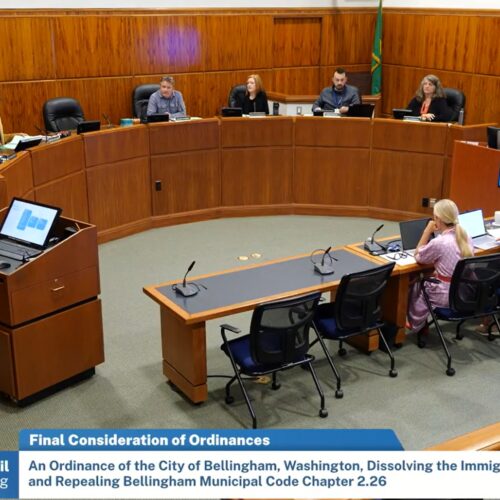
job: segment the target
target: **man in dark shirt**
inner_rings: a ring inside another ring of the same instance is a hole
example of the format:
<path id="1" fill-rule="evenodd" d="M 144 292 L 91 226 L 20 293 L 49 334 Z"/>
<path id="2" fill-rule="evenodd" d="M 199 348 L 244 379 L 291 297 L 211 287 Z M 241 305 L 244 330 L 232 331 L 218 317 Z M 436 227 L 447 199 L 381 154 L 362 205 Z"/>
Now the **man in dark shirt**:
<path id="1" fill-rule="evenodd" d="M 346 113 L 351 105 L 361 103 L 357 87 L 352 86 L 347 84 L 347 77 L 345 69 L 339 67 L 336 70 L 332 78 L 333 87 L 327 87 L 322 90 L 318 99 L 313 103 L 312 110 L 315 111 L 319 110 L 332 111 L 337 111 L 341 113 Z"/>

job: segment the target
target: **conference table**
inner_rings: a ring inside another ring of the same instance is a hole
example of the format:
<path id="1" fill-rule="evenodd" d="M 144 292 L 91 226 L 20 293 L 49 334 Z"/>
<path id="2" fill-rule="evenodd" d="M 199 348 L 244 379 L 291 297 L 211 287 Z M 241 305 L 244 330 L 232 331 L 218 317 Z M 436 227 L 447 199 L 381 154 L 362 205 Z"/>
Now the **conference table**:
<path id="1" fill-rule="evenodd" d="M 337 287 L 344 275 L 377 267 L 393 261 L 382 256 L 372 256 L 364 249 L 363 243 L 359 242 L 331 250 L 334 274 L 322 275 L 314 270 L 314 262 L 321 260 L 321 256 L 306 254 L 278 259 L 267 262 L 194 277 L 188 280 L 198 289 L 197 295 L 185 297 L 175 289 L 183 280 L 175 280 L 156 285 L 150 285 L 143 288 L 144 293 L 160 305 L 163 366 L 163 374 L 192 402 L 199 403 L 207 399 L 206 321 L 253 309 L 259 304 L 317 291 L 330 292 L 330 299 L 334 300 Z M 404 343 L 406 336 L 406 322 L 410 282 L 421 273 L 430 274 L 433 269 L 432 265 L 417 264 L 413 258 L 396 262 L 383 296 L 381 305 L 385 321 L 397 327 L 395 337 L 389 342 L 399 347 Z M 349 338 L 349 343 L 368 353 L 379 348 L 379 337 L 376 331 Z M 475 256 L 500 252 L 500 245 L 488 250 L 475 249 Z M 382 239 L 381 243 L 391 241 L 397 243 L 399 235 Z"/>
<path id="2" fill-rule="evenodd" d="M 322 275 L 314 270 L 314 265 L 309 254 L 290 257 L 191 278 L 188 282 L 195 283 L 199 290 L 197 295 L 186 297 L 175 290 L 175 286 L 179 284 L 179 280 L 144 287 L 144 293 L 160 305 L 163 364 L 163 374 L 194 403 L 204 402 L 207 397 L 206 321 L 253 309 L 259 304 L 270 301 L 317 291 L 334 293 L 343 275 L 350 273 L 371 269 L 380 265 L 379 260 L 367 254 L 363 255 L 344 247 L 332 249 L 330 255 L 338 260 L 333 261 L 334 274 Z M 371 350 L 378 348 L 378 335 L 372 335 Z M 321 255 L 314 255 L 314 261 L 321 260 Z"/>

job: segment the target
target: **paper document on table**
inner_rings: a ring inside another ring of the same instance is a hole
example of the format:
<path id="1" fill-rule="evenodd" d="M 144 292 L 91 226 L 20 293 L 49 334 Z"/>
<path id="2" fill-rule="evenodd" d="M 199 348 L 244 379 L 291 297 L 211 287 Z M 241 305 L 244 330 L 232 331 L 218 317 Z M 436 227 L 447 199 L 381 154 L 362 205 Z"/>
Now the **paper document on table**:
<path id="1" fill-rule="evenodd" d="M 15 135 L 11 141 L 3 146 L 5 148 L 14 150 L 19 142 L 24 138 L 23 136 L 19 135 Z"/>
<path id="2" fill-rule="evenodd" d="M 404 266 L 416 264 L 416 261 L 414 257 L 406 253 L 404 257 L 398 257 L 403 254 L 400 253 L 402 252 L 395 252 L 391 253 L 389 253 L 380 256 L 391 262 L 396 262 L 396 265 L 400 266 Z"/>

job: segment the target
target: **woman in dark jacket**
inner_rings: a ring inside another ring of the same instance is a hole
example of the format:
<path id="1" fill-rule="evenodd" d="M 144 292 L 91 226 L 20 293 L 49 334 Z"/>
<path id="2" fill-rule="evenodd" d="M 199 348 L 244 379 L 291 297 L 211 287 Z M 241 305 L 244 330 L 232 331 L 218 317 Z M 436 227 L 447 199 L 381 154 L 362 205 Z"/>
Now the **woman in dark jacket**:
<path id="1" fill-rule="evenodd" d="M 246 91 L 242 107 L 243 114 L 248 114 L 251 112 L 264 112 L 269 115 L 269 108 L 266 94 L 263 87 L 262 80 L 258 74 L 252 74 L 247 78 L 246 87 Z"/>
<path id="2" fill-rule="evenodd" d="M 434 75 L 428 75 L 423 78 L 414 98 L 410 102 L 407 107 L 412 110 L 412 115 L 416 116 L 420 116 L 421 120 L 426 121 L 445 122 L 450 121 L 452 114 L 452 110 L 448 107 L 445 95 L 440 81 L 438 77 Z"/>

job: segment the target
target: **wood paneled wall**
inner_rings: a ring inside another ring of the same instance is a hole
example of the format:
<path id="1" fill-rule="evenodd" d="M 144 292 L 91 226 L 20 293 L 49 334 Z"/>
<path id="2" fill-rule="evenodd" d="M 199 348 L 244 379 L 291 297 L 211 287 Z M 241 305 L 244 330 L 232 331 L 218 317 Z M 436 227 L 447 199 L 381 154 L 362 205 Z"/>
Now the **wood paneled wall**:
<path id="1" fill-rule="evenodd" d="M 390 113 L 393 107 L 404 107 L 413 96 L 423 76 L 430 73 L 438 75 L 445 87 L 453 87 L 461 89 L 466 94 L 466 123 L 470 124 L 484 122 L 500 122 L 500 45 L 498 39 L 500 32 L 500 11 L 435 11 L 387 9 L 384 16 L 383 59 L 383 112 Z"/>
<path id="2" fill-rule="evenodd" d="M 178 89 L 183 91 L 189 114 L 206 117 L 213 116 L 226 101 L 230 86 L 245 81 L 247 75 L 254 72 L 261 74 L 267 89 L 290 94 L 316 94 L 329 83 L 332 71 L 338 65 L 345 66 L 350 73 L 369 71 L 375 15 L 375 9 L 236 9 L 199 11 L 105 11 L 0 11 L 0 45 L 3 49 L 0 67 L 0 114 L 6 131 L 36 132 L 35 125 L 43 126 L 41 111 L 44 100 L 51 97 L 67 95 L 79 98 L 88 119 L 100 119 L 105 112 L 116 123 L 121 117 L 131 116 L 131 92 L 137 84 L 155 82 L 164 74 L 175 74 Z M 424 74 L 438 73 L 445 85 L 463 89 L 467 96 L 467 122 L 500 121 L 500 54 L 497 37 L 500 30 L 500 11 L 462 12 L 385 9 L 383 51 L 383 112 L 390 113 L 392 108 L 406 105 Z"/>

